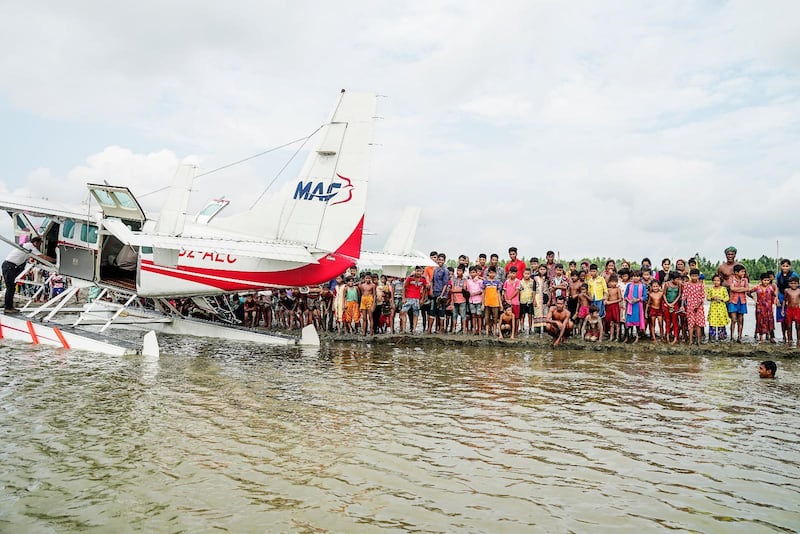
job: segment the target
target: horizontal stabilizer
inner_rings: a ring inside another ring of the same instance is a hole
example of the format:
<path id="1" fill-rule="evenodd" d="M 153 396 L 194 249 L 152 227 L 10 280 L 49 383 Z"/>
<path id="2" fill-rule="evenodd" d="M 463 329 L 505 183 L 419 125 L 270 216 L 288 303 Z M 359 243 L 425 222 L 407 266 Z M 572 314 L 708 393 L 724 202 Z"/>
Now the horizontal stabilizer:
<path id="1" fill-rule="evenodd" d="M 393 254 L 381 252 L 362 251 L 361 255 L 358 261 L 358 266 L 359 270 L 380 270 L 388 276 L 404 276 L 409 268 L 417 266 L 436 266 L 436 263 L 427 256 L 418 252 L 407 254 Z"/>

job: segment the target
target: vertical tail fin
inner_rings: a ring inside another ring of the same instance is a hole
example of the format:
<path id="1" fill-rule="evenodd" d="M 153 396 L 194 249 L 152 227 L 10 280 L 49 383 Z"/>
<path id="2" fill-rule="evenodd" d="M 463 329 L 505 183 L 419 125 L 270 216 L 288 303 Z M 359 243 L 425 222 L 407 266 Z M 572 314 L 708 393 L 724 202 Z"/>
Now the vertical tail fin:
<path id="1" fill-rule="evenodd" d="M 322 127 L 320 144 L 309 156 L 299 177 L 294 185 L 291 198 L 284 204 L 280 218 L 277 237 L 289 241 L 300 242 L 326 251 L 337 251 L 357 258 L 361 246 L 360 231 L 357 244 L 350 240 L 348 246 L 349 251 L 339 250 L 356 228 L 362 225 L 365 211 L 374 114 L 376 107 L 374 94 L 343 93 L 329 122 Z"/>
<path id="2" fill-rule="evenodd" d="M 310 248 L 358 258 L 360 252 L 364 213 L 366 206 L 368 178 L 376 100 L 375 94 L 342 93 L 330 118 L 314 136 L 319 140 L 317 147 L 310 153 L 298 178 L 273 195 L 262 198 L 249 211 L 225 218 L 216 217 L 207 224 L 235 231 L 247 228 L 247 233 L 267 239 L 276 239 L 303 244 Z"/>

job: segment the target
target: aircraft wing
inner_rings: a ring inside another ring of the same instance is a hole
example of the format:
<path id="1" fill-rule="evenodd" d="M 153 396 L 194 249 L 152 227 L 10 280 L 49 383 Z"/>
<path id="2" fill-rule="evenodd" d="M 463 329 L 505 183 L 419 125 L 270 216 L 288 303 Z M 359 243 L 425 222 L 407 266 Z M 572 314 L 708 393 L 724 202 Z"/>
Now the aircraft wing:
<path id="1" fill-rule="evenodd" d="M 234 256 L 245 256 L 289 262 L 317 264 L 317 260 L 304 245 L 272 241 L 251 241 L 217 238 L 207 238 L 172 236 L 133 232 L 120 219 L 106 219 L 103 224 L 106 230 L 113 234 L 123 243 L 141 247 L 150 247 L 157 249 L 178 251 L 183 250 L 199 253 L 205 253 L 226 254 Z"/>
<path id="2" fill-rule="evenodd" d="M 306 263 L 317 264 L 318 262 L 304 246 L 293 244 L 274 242 L 253 242 L 218 239 L 191 238 L 164 236 L 154 236 L 144 235 L 141 246 L 151 246 L 155 248 L 177 250 L 190 250 L 203 253 L 208 252 L 219 254 L 228 254 L 234 256 L 247 256 L 265 259 L 308 264 Z"/>
<path id="3" fill-rule="evenodd" d="M 0 210 L 5 211 L 20 212 L 37 217 L 64 218 L 68 218 L 85 221 L 89 219 L 89 212 L 86 206 L 82 207 L 78 205 L 72 206 L 65 204 L 44 199 L 29 198 L 8 196 L 2 196 L 0 199 Z"/>

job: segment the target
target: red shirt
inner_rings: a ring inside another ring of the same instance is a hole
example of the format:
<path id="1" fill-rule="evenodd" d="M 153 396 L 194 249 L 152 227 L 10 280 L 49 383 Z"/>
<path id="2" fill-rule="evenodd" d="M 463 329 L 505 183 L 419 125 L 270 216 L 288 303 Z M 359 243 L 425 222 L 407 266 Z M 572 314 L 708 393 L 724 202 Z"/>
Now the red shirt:
<path id="1" fill-rule="evenodd" d="M 424 277 L 409 276 L 405 282 L 405 298 L 410 299 L 421 299 L 422 291 L 428 284 Z"/>
<path id="2" fill-rule="evenodd" d="M 516 260 L 508 262 L 505 266 L 506 275 L 510 271 L 511 266 L 517 266 L 517 280 L 521 279 L 523 271 L 526 267 L 525 263 L 517 258 Z"/>

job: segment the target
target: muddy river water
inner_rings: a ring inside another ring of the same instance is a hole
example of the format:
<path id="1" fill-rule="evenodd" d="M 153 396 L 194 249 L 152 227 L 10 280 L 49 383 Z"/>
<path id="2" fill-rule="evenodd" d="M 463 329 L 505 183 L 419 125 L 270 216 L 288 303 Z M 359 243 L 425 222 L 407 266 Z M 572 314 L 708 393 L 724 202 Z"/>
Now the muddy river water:
<path id="1" fill-rule="evenodd" d="M 777 380 L 759 380 L 756 357 L 711 357 L 627 351 L 598 352 L 498 347 L 423 347 L 339 343 L 319 350 L 277 349 L 168 338 L 158 361 L 134 357 L 121 358 L 8 344 L 0 345 L 0 532 L 114 531 L 357 532 L 398 531 L 447 532 L 636 532 L 665 529 L 710 532 L 780 532 L 800 529 L 800 360 L 780 360 Z"/>

